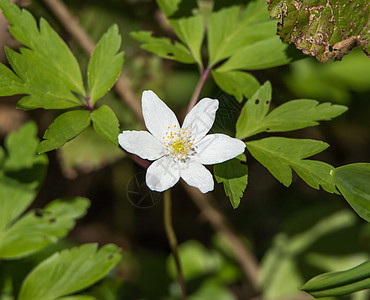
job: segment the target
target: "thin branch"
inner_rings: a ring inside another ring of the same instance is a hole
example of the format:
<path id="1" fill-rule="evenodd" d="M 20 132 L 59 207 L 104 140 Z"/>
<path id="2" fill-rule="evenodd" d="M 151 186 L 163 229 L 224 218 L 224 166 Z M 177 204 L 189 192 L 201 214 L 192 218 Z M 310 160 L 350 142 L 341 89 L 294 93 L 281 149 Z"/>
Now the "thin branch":
<path id="1" fill-rule="evenodd" d="M 94 42 L 83 28 L 79 24 L 78 19 L 72 15 L 66 6 L 62 1 L 58 0 L 43 0 L 45 3 L 68 32 L 78 43 L 80 47 L 84 50 L 86 54 L 91 55 L 95 48 L 95 44 Z M 116 83 L 114 87 L 117 93 L 120 97 L 134 113 L 136 117 L 139 121 L 143 122 L 143 119 L 141 111 L 140 103 L 130 87 L 130 83 L 127 77 L 122 72 Z"/>
<path id="2" fill-rule="evenodd" d="M 181 288 L 182 300 L 186 300 L 186 290 L 185 281 L 183 275 L 180 261 L 178 253 L 178 244 L 174 229 L 172 225 L 172 215 L 171 208 L 172 204 L 171 199 L 171 189 L 164 191 L 164 224 L 167 236 L 172 252 L 176 267 L 177 271 L 178 280 Z"/>
<path id="3" fill-rule="evenodd" d="M 208 194 L 203 194 L 197 189 L 184 184 L 185 189 L 195 203 L 214 229 L 222 234 L 229 243 L 229 246 L 233 252 L 236 259 L 240 264 L 242 269 L 255 291 L 257 292 L 258 288 L 257 280 L 259 275 L 259 270 L 256 258 L 254 256 L 248 249 L 237 235 L 232 231 L 225 218 L 213 205 L 211 196 Z"/>

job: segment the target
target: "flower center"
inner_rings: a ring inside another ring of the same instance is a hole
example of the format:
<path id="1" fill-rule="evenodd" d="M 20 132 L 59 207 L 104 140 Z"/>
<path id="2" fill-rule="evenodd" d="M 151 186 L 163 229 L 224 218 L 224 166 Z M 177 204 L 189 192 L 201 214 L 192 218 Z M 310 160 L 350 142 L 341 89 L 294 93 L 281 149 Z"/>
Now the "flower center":
<path id="1" fill-rule="evenodd" d="M 183 128 L 179 130 L 176 127 L 176 125 L 174 125 L 173 129 L 169 126 L 165 136 L 163 137 L 164 143 L 165 153 L 176 161 L 180 161 L 184 162 L 190 158 L 188 157 L 196 153 L 194 146 L 193 147 L 194 138 L 192 138 L 191 126 L 188 128 Z"/>

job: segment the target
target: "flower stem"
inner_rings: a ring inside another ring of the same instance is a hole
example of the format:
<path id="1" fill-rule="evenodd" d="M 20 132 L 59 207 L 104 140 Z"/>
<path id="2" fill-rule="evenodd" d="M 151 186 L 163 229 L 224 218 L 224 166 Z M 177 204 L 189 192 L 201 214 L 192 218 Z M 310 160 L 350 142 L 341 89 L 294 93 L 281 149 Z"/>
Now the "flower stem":
<path id="1" fill-rule="evenodd" d="M 201 72 L 201 76 L 195 89 L 191 99 L 187 108 L 186 114 L 188 114 L 190 110 L 194 107 L 197 102 L 199 98 L 200 93 L 203 88 L 206 81 L 209 76 L 211 70 L 212 69 L 208 68 Z"/>
<path id="2" fill-rule="evenodd" d="M 88 110 L 92 112 L 94 109 L 92 104 L 91 99 L 90 97 L 86 97 L 85 99 L 87 104 L 86 107 Z"/>
<path id="3" fill-rule="evenodd" d="M 171 208 L 172 204 L 171 199 L 171 189 L 164 191 L 164 224 L 168 240 L 171 248 L 175 263 L 177 271 L 177 275 L 181 290 L 181 299 L 186 300 L 186 289 L 185 282 L 182 271 L 178 253 L 178 245 L 176 236 L 172 224 L 172 217 Z"/>

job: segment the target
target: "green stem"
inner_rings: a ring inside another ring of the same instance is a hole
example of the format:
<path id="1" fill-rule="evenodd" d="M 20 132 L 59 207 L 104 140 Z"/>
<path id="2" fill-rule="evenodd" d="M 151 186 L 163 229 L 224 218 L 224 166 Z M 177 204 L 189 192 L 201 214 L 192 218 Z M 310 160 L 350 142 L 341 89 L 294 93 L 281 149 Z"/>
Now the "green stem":
<path id="1" fill-rule="evenodd" d="M 182 271 L 178 253 L 178 245 L 177 240 L 174 229 L 172 225 L 172 217 L 171 208 L 172 204 L 171 199 L 171 189 L 164 191 L 164 224 L 168 240 L 171 248 L 175 263 L 177 271 L 177 275 L 181 290 L 181 300 L 187 300 L 186 293 L 186 289 L 185 282 Z"/>

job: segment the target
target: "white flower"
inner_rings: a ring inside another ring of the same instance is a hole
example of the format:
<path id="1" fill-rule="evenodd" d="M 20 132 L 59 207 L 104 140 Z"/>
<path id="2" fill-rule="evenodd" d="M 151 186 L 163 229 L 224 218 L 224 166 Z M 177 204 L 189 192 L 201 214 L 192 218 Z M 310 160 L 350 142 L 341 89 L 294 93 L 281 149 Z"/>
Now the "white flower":
<path id="1" fill-rule="evenodd" d="M 181 177 L 186 183 L 197 188 L 203 193 L 213 190 L 214 184 L 212 175 L 203 165 L 217 164 L 228 160 L 244 152 L 245 145 L 242 141 L 223 134 L 212 134 L 206 135 L 213 125 L 219 104 L 218 100 L 207 98 L 200 100 L 187 115 L 181 128 L 175 115 L 165 103 L 152 91 L 144 91 L 142 97 L 142 109 L 144 121 L 148 131 L 123 131 L 118 137 L 119 145 L 128 152 L 149 160 L 154 161 L 147 170 L 146 177 L 146 183 L 151 190 L 162 192 L 174 186 Z"/>

